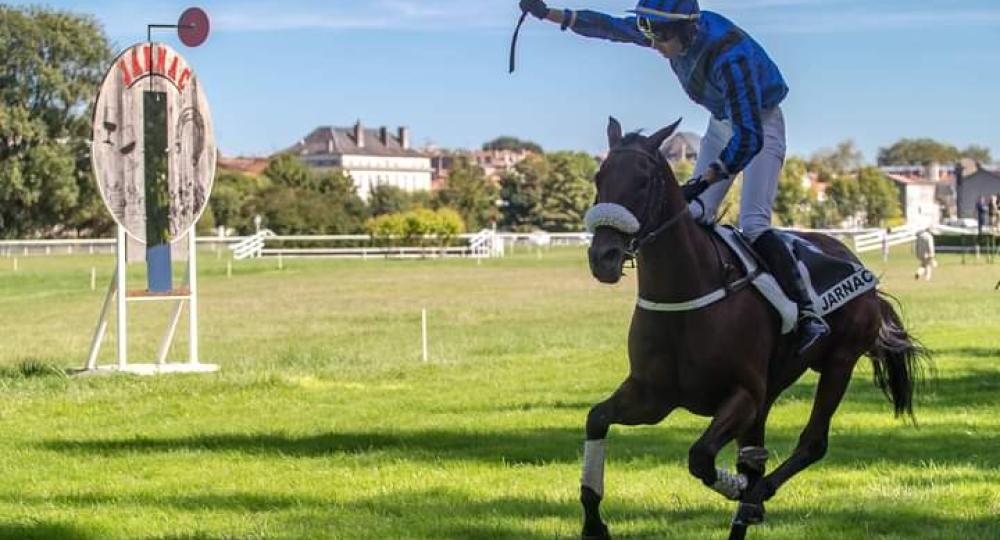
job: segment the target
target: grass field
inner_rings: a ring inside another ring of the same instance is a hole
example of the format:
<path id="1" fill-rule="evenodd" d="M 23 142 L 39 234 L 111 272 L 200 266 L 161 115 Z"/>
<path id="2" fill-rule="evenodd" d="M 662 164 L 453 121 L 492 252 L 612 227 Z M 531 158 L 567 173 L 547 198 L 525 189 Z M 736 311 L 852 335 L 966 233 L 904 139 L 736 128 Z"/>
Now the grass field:
<path id="1" fill-rule="evenodd" d="M 565 249 L 492 261 L 288 261 L 281 272 L 274 261 L 237 263 L 232 280 L 226 277 L 225 262 L 206 252 L 201 269 L 203 359 L 224 366 L 220 375 L 151 378 L 113 377 L 68 378 L 51 368 L 78 368 L 84 360 L 113 260 L 88 256 L 23 258 L 16 274 L 9 258 L 0 261 L 0 538 L 91 539 L 566 539 L 578 537 L 581 511 L 577 502 L 584 420 L 588 409 L 614 389 L 626 374 L 625 333 L 635 295 L 632 279 L 610 289 L 590 279 L 582 249 Z M 914 282 L 912 257 L 903 249 L 887 265 L 872 259 L 886 289 L 901 298 L 909 327 L 936 353 L 937 379 L 923 387 L 917 403 L 918 428 L 893 418 L 890 406 L 870 383 L 871 368 L 864 362 L 834 424 L 828 458 L 792 481 L 769 505 L 769 523 L 750 532 L 753 539 L 999 539 L 1000 532 L 1000 292 L 994 292 L 1000 267 L 945 256 L 933 283 Z M 687 474 L 686 452 L 708 421 L 679 411 L 658 427 L 611 429 L 604 510 L 616 539 L 722 539 L 733 507 Z M 788 456 L 808 415 L 816 377 L 809 376 L 783 396 L 771 417 L 769 446 L 779 459 Z M 166 307 L 136 307 L 130 355 L 148 362 L 156 352 Z M 420 309 L 430 311 L 431 362 L 420 362 Z M 99 268 L 99 292 L 89 291 L 90 267 Z M 112 364 L 113 334 L 101 360 Z M 182 338 L 173 351 L 181 357 L 186 349 Z"/>

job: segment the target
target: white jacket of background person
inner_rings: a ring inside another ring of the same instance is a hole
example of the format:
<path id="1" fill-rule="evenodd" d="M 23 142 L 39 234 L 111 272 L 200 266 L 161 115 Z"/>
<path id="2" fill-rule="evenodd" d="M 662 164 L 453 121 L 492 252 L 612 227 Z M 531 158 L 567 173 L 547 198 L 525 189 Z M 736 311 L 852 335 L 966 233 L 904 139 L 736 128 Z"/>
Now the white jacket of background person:
<path id="1" fill-rule="evenodd" d="M 916 244 L 916 253 L 917 257 L 922 263 L 927 264 L 935 258 L 935 248 L 934 239 L 928 230 L 924 230 L 917 235 Z"/>

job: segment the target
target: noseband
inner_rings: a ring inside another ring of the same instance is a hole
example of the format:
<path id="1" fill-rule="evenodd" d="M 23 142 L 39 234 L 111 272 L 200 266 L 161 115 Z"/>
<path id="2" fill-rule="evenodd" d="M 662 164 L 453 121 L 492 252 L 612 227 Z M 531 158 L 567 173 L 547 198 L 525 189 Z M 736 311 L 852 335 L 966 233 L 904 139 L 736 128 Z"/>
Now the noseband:
<path id="1" fill-rule="evenodd" d="M 599 226 L 609 226 L 630 237 L 626 253 L 628 257 L 635 258 L 641 248 L 655 241 L 658 237 L 681 221 L 690 212 L 686 204 L 683 210 L 670 218 L 662 221 L 667 179 L 666 175 L 667 165 L 663 158 L 640 148 L 629 146 L 612 150 L 607 157 L 627 153 L 636 154 L 653 163 L 655 172 L 652 178 L 652 189 L 641 219 L 637 218 L 633 213 L 623 206 L 615 203 L 600 203 L 591 208 L 586 217 L 588 227 L 593 233 Z"/>

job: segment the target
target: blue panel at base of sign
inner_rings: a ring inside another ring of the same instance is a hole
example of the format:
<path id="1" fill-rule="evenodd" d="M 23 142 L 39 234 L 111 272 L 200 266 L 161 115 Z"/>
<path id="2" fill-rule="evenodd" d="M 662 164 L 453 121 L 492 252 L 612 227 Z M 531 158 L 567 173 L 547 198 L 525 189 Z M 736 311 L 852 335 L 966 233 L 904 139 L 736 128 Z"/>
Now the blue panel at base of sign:
<path id="1" fill-rule="evenodd" d="M 168 293 L 173 290 L 172 279 L 171 248 L 169 244 L 164 244 L 147 248 L 147 265 L 148 291 L 152 293 Z"/>

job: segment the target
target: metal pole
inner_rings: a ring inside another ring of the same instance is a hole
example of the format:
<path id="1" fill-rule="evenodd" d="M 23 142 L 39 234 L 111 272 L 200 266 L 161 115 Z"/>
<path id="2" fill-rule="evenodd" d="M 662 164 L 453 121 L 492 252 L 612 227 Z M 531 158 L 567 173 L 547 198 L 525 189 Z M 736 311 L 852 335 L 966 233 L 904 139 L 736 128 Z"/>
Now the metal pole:
<path id="1" fill-rule="evenodd" d="M 189 255 L 188 262 L 189 292 L 189 362 L 192 364 L 200 364 L 199 352 L 198 331 L 198 314 L 197 265 L 196 261 L 197 255 L 197 249 L 194 229 L 189 234 Z"/>
<path id="2" fill-rule="evenodd" d="M 124 371 L 127 367 L 127 260 L 126 253 L 127 245 L 125 229 L 120 226 L 117 229 L 116 277 L 117 299 L 117 318 L 116 323 L 118 368 Z"/>
<path id="3" fill-rule="evenodd" d="M 162 366 L 166 363 L 166 359 L 181 316 L 184 301 L 181 300 L 176 302 L 170 321 L 168 328 L 163 337 L 157 356 L 157 365 Z"/>
<path id="4" fill-rule="evenodd" d="M 106 334 L 108 326 L 108 312 L 110 309 L 111 303 L 116 293 L 117 275 L 117 270 L 116 274 L 109 285 L 108 291 L 103 304 L 97 327 L 92 342 L 85 369 L 89 371 L 96 369 L 97 360 L 102 342 Z"/>

